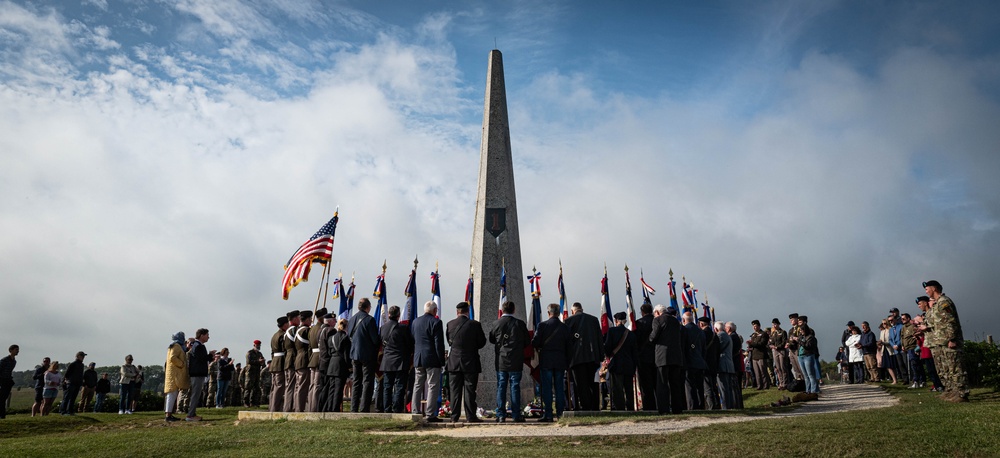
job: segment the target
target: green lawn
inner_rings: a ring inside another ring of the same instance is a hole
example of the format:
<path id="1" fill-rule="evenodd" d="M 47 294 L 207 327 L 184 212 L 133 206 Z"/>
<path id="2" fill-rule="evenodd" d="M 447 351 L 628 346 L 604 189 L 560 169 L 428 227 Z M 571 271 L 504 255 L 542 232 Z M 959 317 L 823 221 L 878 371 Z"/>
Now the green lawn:
<path id="1" fill-rule="evenodd" d="M 415 423 L 380 420 L 347 420 L 326 422 L 236 421 L 236 409 L 199 409 L 207 422 L 166 424 L 158 411 L 122 417 L 116 414 L 83 414 L 73 417 L 51 416 L 36 419 L 20 413 L 0 422 L 0 451 L 5 456 L 111 456 L 203 454 L 210 456 L 336 456 L 403 456 L 490 456 L 679 456 L 683 455 L 774 456 L 997 456 L 1000 451 L 1000 393 L 975 389 L 970 404 L 945 404 L 926 391 L 887 387 L 901 402 L 897 406 L 883 409 L 757 421 L 706 427 L 669 435 L 610 437 L 454 439 L 437 436 L 407 437 L 367 434 L 371 431 L 416 429 Z M 750 414 L 765 415 L 769 409 L 760 407 L 781 396 L 773 390 L 766 392 L 747 392 Z M 564 419 L 565 424 L 587 423 L 587 418 Z M 600 423 L 606 419 L 594 417 L 593 422 Z"/>

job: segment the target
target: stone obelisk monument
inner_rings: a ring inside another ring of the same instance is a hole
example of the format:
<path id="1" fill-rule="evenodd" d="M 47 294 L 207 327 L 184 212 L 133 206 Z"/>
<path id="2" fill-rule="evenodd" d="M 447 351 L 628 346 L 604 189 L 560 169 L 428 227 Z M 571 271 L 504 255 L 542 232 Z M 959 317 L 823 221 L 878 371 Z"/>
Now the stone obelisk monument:
<path id="1" fill-rule="evenodd" d="M 486 84 L 478 189 L 471 259 L 475 288 L 475 316 L 488 334 L 497 320 L 500 295 L 501 268 L 506 270 L 506 298 L 516 304 L 516 316 L 525 321 L 526 309 L 521 260 L 514 180 L 502 58 L 500 50 L 491 50 L 489 57 L 488 72 Z M 488 410 L 496 407 L 496 380 L 494 346 L 488 343 L 480 352 L 483 370 L 480 376 L 477 398 L 478 404 Z M 522 407 L 533 398 L 533 383 L 529 373 L 526 369 L 522 375 Z"/>

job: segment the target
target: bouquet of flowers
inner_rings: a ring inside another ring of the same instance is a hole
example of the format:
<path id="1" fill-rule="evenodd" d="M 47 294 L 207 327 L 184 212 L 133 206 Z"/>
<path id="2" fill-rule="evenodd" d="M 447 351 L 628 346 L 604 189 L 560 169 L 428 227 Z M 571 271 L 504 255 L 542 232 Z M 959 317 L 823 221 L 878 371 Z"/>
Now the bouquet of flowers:
<path id="1" fill-rule="evenodd" d="M 452 413 L 452 410 L 450 405 L 450 401 L 446 400 L 442 404 L 439 409 L 438 416 L 441 417 L 451 417 Z"/>
<path id="2" fill-rule="evenodd" d="M 523 411 L 524 417 L 529 418 L 539 418 L 543 415 L 542 403 L 540 399 L 536 397 L 524 407 Z"/>

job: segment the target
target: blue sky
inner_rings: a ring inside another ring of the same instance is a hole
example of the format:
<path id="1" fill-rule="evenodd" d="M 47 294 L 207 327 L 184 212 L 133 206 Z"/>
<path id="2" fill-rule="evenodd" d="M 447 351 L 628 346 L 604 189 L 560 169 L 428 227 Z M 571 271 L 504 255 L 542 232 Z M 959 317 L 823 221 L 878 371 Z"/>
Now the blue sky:
<path id="1" fill-rule="evenodd" d="M 564 262 L 568 295 L 597 314 L 600 276 L 608 263 L 612 295 L 623 295 L 622 264 L 641 270 L 662 295 L 669 268 L 707 292 L 721 317 L 749 330 L 749 320 L 810 314 L 829 358 L 845 321 L 878 320 L 894 305 L 912 312 L 921 280 L 939 279 L 958 305 L 969 337 L 996 334 L 992 286 L 1000 266 L 1000 157 L 1000 14 L 991 2 L 616 2 L 244 2 L 232 0 L 38 2 L 0 1 L 0 263 L 0 339 L 19 343 L 28 365 L 46 355 L 64 359 L 83 348 L 101 365 L 119 362 L 124 340 L 138 361 L 157 365 L 171 333 L 209 327 L 215 346 L 242 350 L 273 333 L 273 318 L 290 308 L 310 308 L 316 281 L 297 287 L 286 304 L 279 297 L 282 262 L 340 206 L 342 216 L 333 268 L 357 276 L 359 295 L 369 292 L 385 259 L 391 303 L 400 303 L 414 252 L 420 256 L 421 295 L 429 289 L 428 267 L 439 261 L 445 304 L 461 300 L 470 255 L 487 57 L 494 44 L 503 51 L 525 271 L 542 270 L 543 301 L 554 300 L 558 259 Z"/>

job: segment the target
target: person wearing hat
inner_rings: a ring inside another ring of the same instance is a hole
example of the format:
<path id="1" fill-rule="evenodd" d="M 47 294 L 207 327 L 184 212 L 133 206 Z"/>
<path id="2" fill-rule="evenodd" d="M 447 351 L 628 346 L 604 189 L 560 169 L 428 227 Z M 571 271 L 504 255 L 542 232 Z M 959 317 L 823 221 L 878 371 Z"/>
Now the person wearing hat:
<path id="1" fill-rule="evenodd" d="M 63 399 L 60 405 L 60 414 L 65 415 L 75 415 L 75 411 L 77 406 L 76 401 L 77 396 L 83 384 L 84 363 L 83 363 L 86 353 L 82 351 L 77 353 L 74 361 L 68 365 L 64 374 L 64 379 L 67 387 L 64 391 Z"/>
<path id="2" fill-rule="evenodd" d="M 331 313 L 325 313 L 322 317 L 320 328 L 318 335 L 319 359 L 318 370 L 319 368 L 322 389 L 318 392 L 318 411 L 322 412 L 326 412 L 327 402 L 327 395 L 330 390 L 327 386 L 329 379 L 327 373 L 327 369 L 331 352 L 328 347 L 330 335 L 336 332 L 337 317 Z"/>
<path id="3" fill-rule="evenodd" d="M 323 384 L 325 380 L 323 373 L 320 369 L 320 359 L 319 336 L 325 324 L 322 320 L 327 314 L 327 310 L 325 307 L 319 309 L 315 314 L 314 319 L 315 325 L 310 326 L 307 335 L 309 352 L 308 361 L 309 391 L 308 389 L 305 412 L 320 412 L 320 393 L 323 393 Z"/>
<path id="4" fill-rule="evenodd" d="M 86 412 L 89 405 L 93 398 L 98 378 L 95 368 L 95 363 L 91 362 L 88 366 L 83 375 L 83 380 L 81 400 L 78 407 L 78 412 Z"/>
<path id="5" fill-rule="evenodd" d="M 253 340 L 253 346 L 246 354 L 246 363 L 245 367 L 248 368 L 247 377 L 247 385 L 244 392 L 243 405 L 246 407 L 258 407 L 260 403 L 260 374 L 265 360 L 263 355 L 260 350 L 261 344 L 261 340 Z"/>
<path id="6" fill-rule="evenodd" d="M 753 332 L 748 339 L 747 344 L 751 351 L 751 358 L 756 390 L 765 390 L 771 388 L 770 378 L 766 366 L 766 353 L 769 352 L 769 334 L 761 329 L 761 325 L 759 320 L 754 319 L 752 322 Z"/>
<path id="7" fill-rule="evenodd" d="M 300 324 L 300 311 L 294 310 L 286 314 L 289 324 L 283 335 L 283 346 L 285 350 L 285 355 L 283 361 L 283 367 L 285 382 L 285 390 L 283 395 L 282 412 L 294 412 L 295 388 L 296 373 L 295 370 L 296 348 L 295 339 L 297 328 Z"/>
<path id="8" fill-rule="evenodd" d="M 297 327 L 295 335 L 295 344 L 296 352 L 294 364 L 295 375 L 294 398 L 294 412 L 306 412 L 311 383 L 310 382 L 309 364 L 311 355 L 311 350 L 308 335 L 312 322 L 313 312 L 308 310 L 300 312 L 300 326 Z"/>
<path id="9" fill-rule="evenodd" d="M 609 375 L 608 382 L 611 401 L 611 410 L 624 411 L 635 411 L 634 380 L 638 358 L 638 347 L 635 334 L 624 325 L 628 319 L 626 312 L 619 312 L 614 315 L 615 326 L 609 329 L 603 343 L 606 359 L 604 363 Z"/>
<path id="10" fill-rule="evenodd" d="M 943 293 L 943 289 L 940 283 L 935 280 L 931 280 L 923 283 L 927 295 L 930 299 L 930 309 L 927 313 L 923 324 L 919 329 L 925 334 L 925 345 L 929 347 L 933 356 L 938 374 L 944 386 L 945 391 L 941 396 L 944 400 L 955 402 L 967 402 L 969 394 L 968 377 L 962 361 L 962 350 L 964 339 L 960 322 L 956 307 L 952 300 Z"/>
<path id="11" fill-rule="evenodd" d="M 800 330 L 797 323 L 798 313 L 792 313 L 788 315 L 790 327 L 788 331 L 788 342 L 786 345 L 790 367 L 790 376 L 796 380 L 804 380 L 804 375 L 800 364 L 797 357 L 798 349 L 798 339 L 801 335 Z"/>
<path id="12" fill-rule="evenodd" d="M 668 308 L 661 304 L 657 304 L 653 311 L 654 317 L 649 339 L 654 346 L 654 355 L 657 372 L 656 403 L 658 412 L 662 414 L 681 414 L 686 408 L 684 381 L 685 376 L 684 367 L 684 338 L 680 324 L 675 317 L 668 313 Z"/>
<path id="13" fill-rule="evenodd" d="M 482 421 L 477 415 L 477 405 L 476 400 L 479 375 L 482 371 L 479 350 L 485 346 L 487 341 L 481 323 L 469 317 L 470 303 L 462 301 L 456 305 L 457 318 L 447 323 L 445 336 L 450 346 L 445 367 L 449 374 L 449 395 L 452 412 L 451 420 L 456 423 L 460 416 L 464 402 L 464 409 L 467 423 L 473 423 Z"/>
<path id="14" fill-rule="evenodd" d="M 777 318 L 772 318 L 772 326 L 769 332 L 769 346 L 771 350 L 774 363 L 774 368 L 779 390 L 787 390 L 790 375 L 790 363 L 787 350 L 788 336 L 787 332 L 782 329 L 780 320 Z"/>
<path id="15" fill-rule="evenodd" d="M 270 342 L 271 354 L 271 361 L 268 368 L 271 380 L 271 388 L 268 401 L 268 408 L 269 412 L 277 412 L 282 411 L 284 401 L 285 385 L 284 360 L 286 353 L 284 345 L 284 335 L 289 325 L 289 321 L 287 316 L 282 316 L 277 318 L 277 324 L 278 330 L 273 334 Z"/>
<path id="16" fill-rule="evenodd" d="M 719 405 L 720 393 L 718 381 L 718 377 L 720 370 L 720 351 L 721 343 L 720 339 L 713 330 L 711 317 L 706 316 L 698 317 L 697 324 L 702 331 L 705 337 L 705 356 L 706 368 L 703 375 L 704 406 L 706 410 L 719 410 Z"/>

